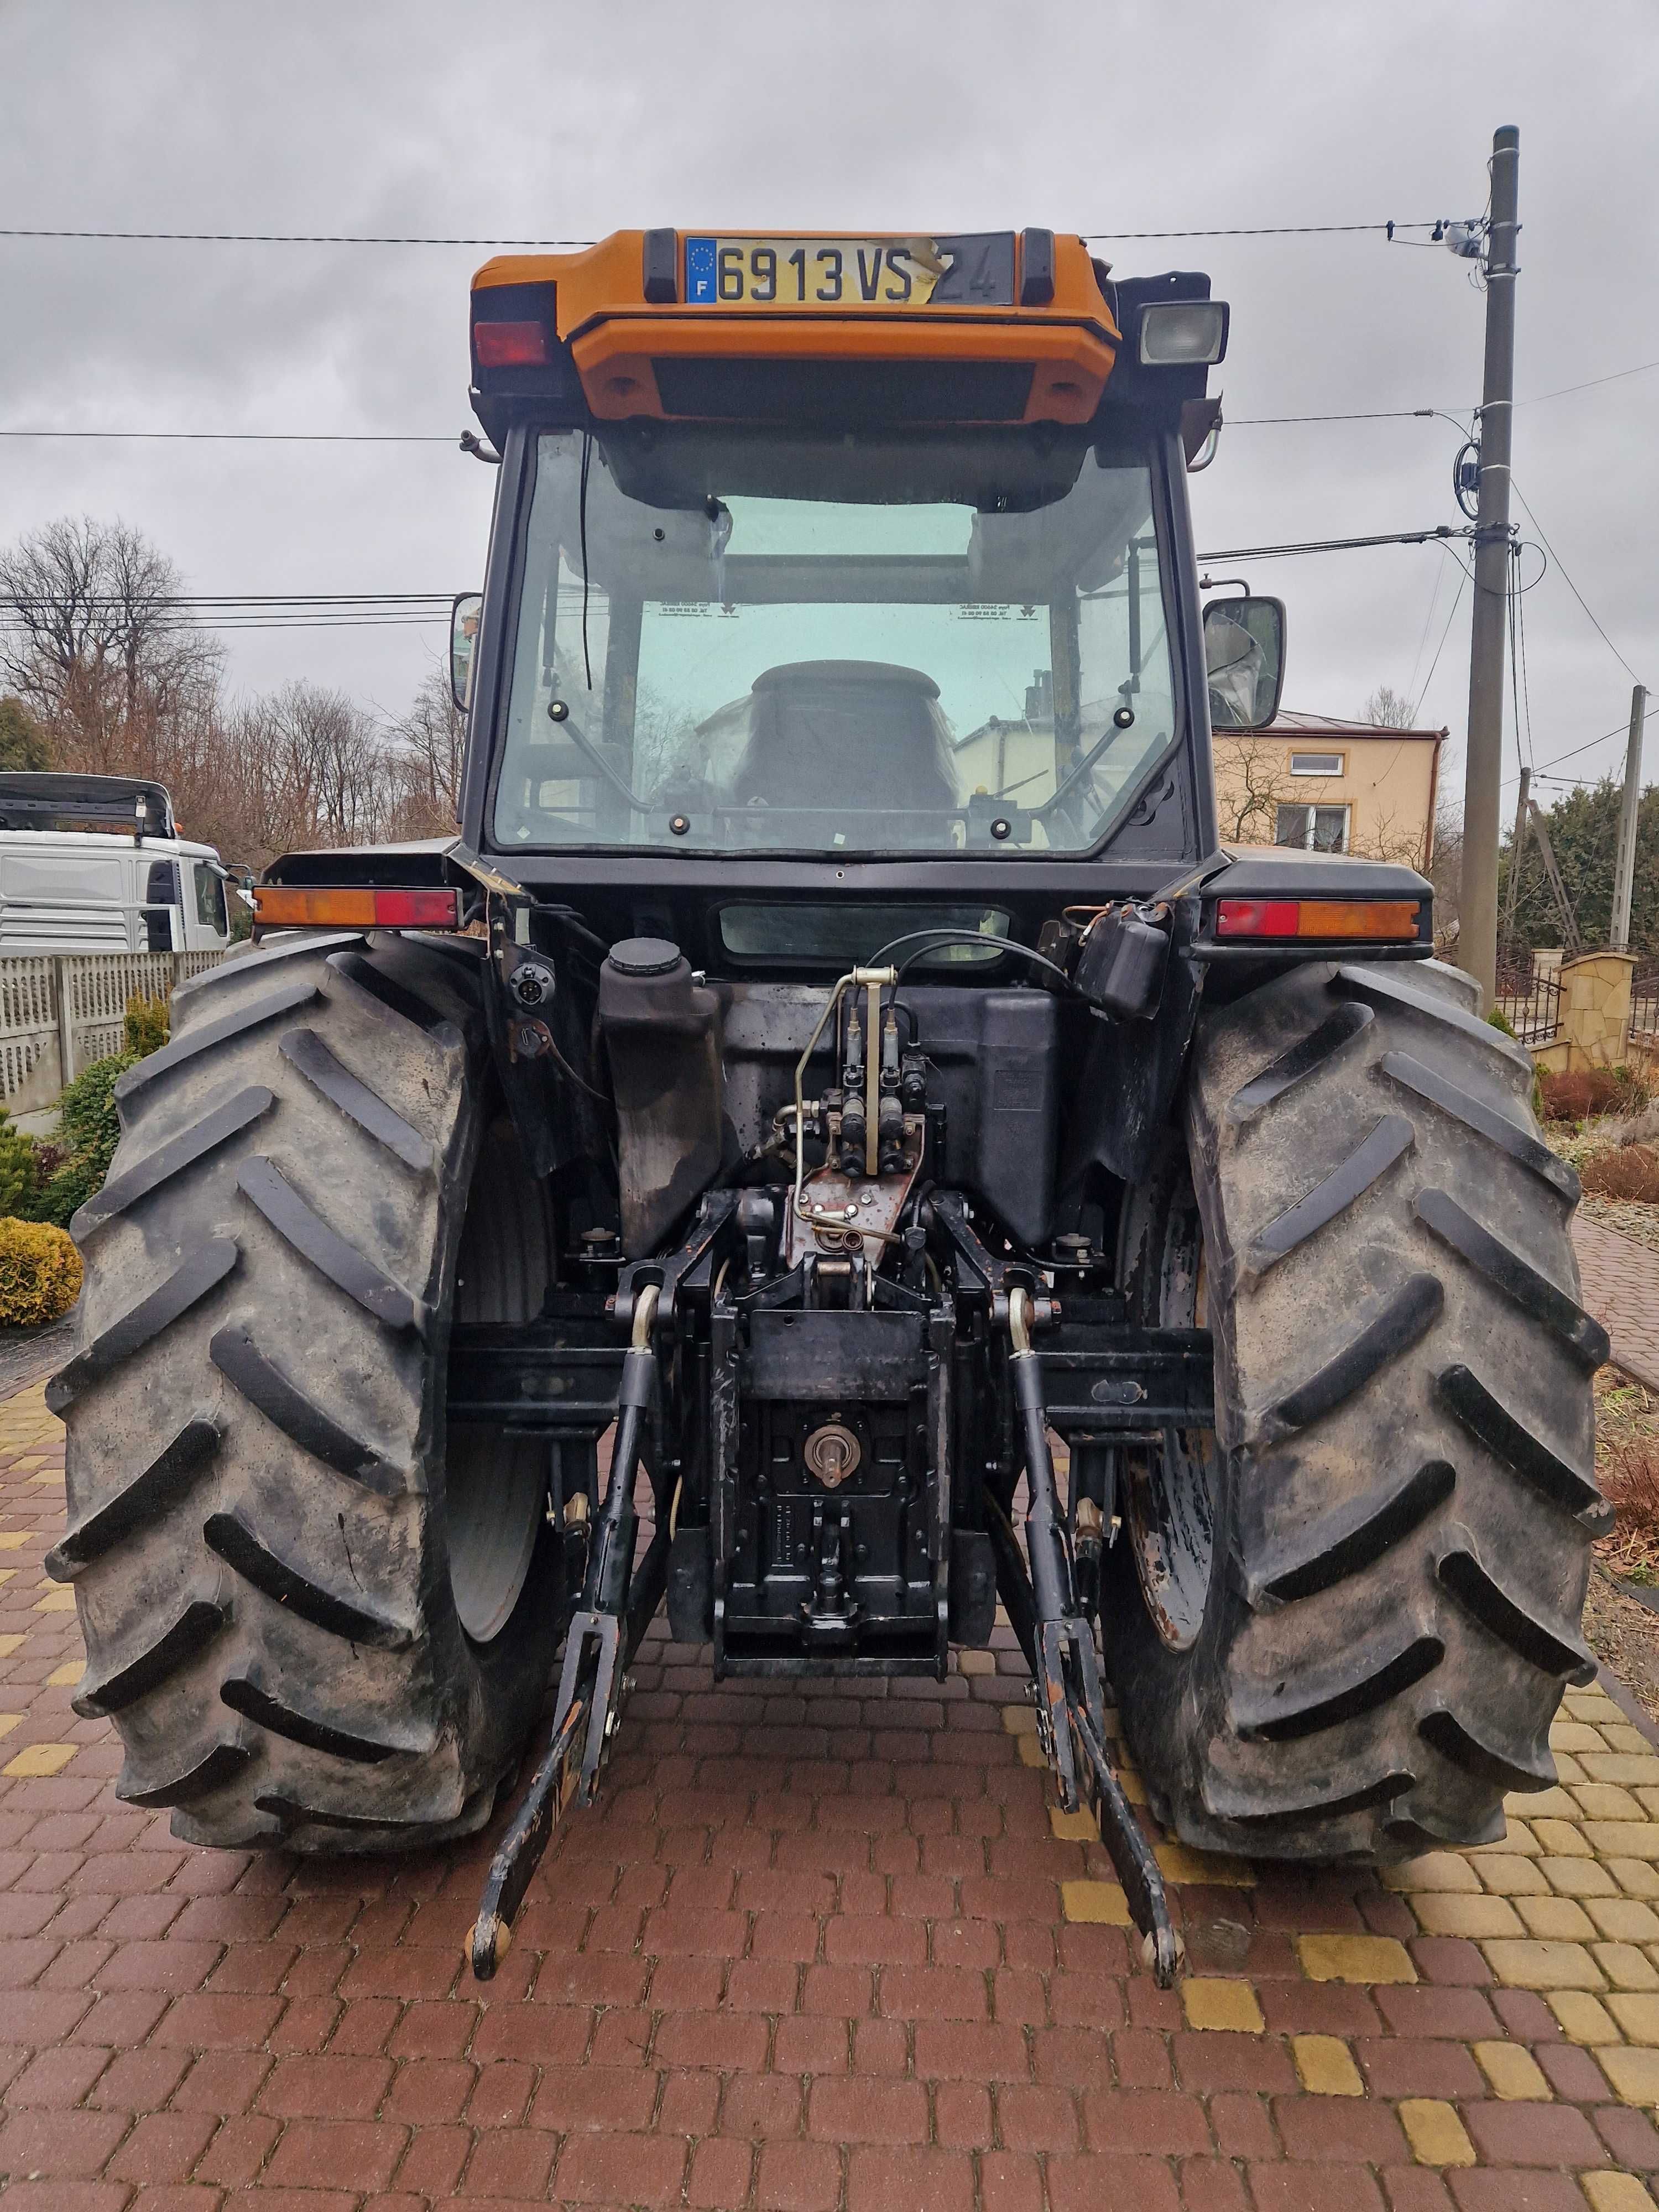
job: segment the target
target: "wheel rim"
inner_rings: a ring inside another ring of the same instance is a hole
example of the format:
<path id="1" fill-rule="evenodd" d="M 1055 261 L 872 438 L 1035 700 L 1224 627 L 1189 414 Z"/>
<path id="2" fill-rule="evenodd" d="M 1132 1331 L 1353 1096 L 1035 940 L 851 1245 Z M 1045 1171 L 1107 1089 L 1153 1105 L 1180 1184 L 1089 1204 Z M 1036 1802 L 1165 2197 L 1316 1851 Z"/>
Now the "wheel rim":
<path id="1" fill-rule="evenodd" d="M 1147 1610 L 1161 1639 L 1172 1650 L 1184 1650 L 1195 1643 L 1203 1622 L 1214 1561 L 1216 1474 L 1214 1437 L 1209 1431 L 1182 1431 L 1168 1432 L 1163 1444 L 1127 1455 L 1127 1531 Z M 1190 1180 L 1183 1165 L 1154 1232 L 1155 1326 L 1199 1328 L 1206 1325 L 1206 1283 L 1201 1224 Z"/>
<path id="2" fill-rule="evenodd" d="M 532 1437 L 513 1438 L 476 1429 L 453 1428 L 447 1436 L 445 1498 L 451 1591 L 461 1626 L 475 1644 L 489 1644 L 505 1629 L 522 1595 L 544 1523 L 547 1488 L 547 1446 Z M 453 1310 L 456 1322 L 523 1325 L 540 1312 L 549 1278 L 548 1216 L 544 1188 L 527 1175 L 509 1127 L 498 1123 L 487 1131 L 474 1170 L 462 1234 Z"/>

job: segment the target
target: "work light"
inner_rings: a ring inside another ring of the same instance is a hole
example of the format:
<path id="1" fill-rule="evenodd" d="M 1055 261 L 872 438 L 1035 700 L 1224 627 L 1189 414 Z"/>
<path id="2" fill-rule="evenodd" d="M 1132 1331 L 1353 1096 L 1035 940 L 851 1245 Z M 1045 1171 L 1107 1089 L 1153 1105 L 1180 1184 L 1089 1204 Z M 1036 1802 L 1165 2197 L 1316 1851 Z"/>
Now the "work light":
<path id="1" fill-rule="evenodd" d="M 1139 359 L 1143 366 L 1216 364 L 1224 354 L 1228 322 L 1227 303 L 1210 301 L 1170 301 L 1148 303 L 1141 312 Z"/>

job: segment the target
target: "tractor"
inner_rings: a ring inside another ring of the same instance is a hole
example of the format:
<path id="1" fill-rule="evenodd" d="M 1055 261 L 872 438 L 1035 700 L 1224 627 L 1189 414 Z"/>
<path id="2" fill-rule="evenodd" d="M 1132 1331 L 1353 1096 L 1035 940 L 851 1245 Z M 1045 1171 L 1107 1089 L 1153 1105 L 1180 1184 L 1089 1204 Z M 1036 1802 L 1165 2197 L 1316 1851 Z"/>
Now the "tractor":
<path id="1" fill-rule="evenodd" d="M 1594 1670 L 1580 1631 L 1591 1540 L 1609 1523 L 1594 1476 L 1592 1377 L 1607 1340 L 1577 1302 L 1571 1170 L 1540 1139 L 1528 1053 L 1483 1017 L 1474 981 L 1435 959 L 1430 884 L 1405 866 L 1218 842 L 1210 732 L 1269 723 L 1283 682 L 1283 605 L 1237 587 L 1201 603 L 1185 478 L 1213 447 L 1229 314 L 1202 274 L 1116 276 L 1079 237 L 1030 228 L 958 236 L 622 232 L 585 251 L 492 259 L 471 287 L 472 452 L 497 468 L 484 589 L 456 602 L 451 659 L 469 736 L 458 837 L 283 857 L 258 887 L 257 945 L 176 993 L 171 1041 L 122 1076 L 113 1170 L 74 1224 L 86 1263 L 82 1341 L 50 1392 L 68 1427 L 68 1527 L 50 1565 L 74 1586 L 89 1660 L 76 1710 L 112 1717 L 125 1750 L 117 1791 L 199 1844 L 325 1853 L 424 1848 L 479 1830 L 514 1779 L 553 1681 L 552 1739 L 495 1850 L 470 1950 L 487 1978 L 556 1823 L 593 1796 L 624 1724 L 631 1659 L 656 1613 L 723 1678 L 942 1676 L 1007 1622 L 1030 1667 L 1038 1740 L 1060 1806 L 1091 1809 L 1160 1981 L 1181 1952 L 1152 1843 L 1113 1761 L 1127 1740 L 1155 1820 L 1209 1852 L 1367 1863 L 1501 1836 L 1505 1795 L 1552 1784 L 1548 1729 L 1565 1686 Z"/>

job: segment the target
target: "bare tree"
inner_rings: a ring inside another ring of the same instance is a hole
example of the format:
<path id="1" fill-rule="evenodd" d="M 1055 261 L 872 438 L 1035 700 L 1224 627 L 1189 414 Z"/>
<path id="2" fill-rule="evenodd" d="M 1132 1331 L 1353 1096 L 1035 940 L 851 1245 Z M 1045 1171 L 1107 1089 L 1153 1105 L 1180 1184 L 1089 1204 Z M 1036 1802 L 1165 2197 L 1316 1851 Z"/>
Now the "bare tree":
<path id="1" fill-rule="evenodd" d="M 158 726 L 189 708 L 199 709 L 217 688 L 222 654 L 219 647 L 189 621 L 180 607 L 181 581 L 173 564 L 138 532 L 125 523 L 64 518 L 27 534 L 0 556 L 0 670 L 43 723 L 55 753 L 66 767 L 106 772 L 143 769 Z"/>
<path id="2" fill-rule="evenodd" d="M 1392 687 L 1383 684 L 1376 688 L 1365 701 L 1359 719 L 1382 728 L 1409 729 L 1415 727 L 1415 709 L 1413 702 L 1394 690 Z"/>
<path id="3" fill-rule="evenodd" d="M 411 838 L 453 835 L 458 829 L 466 733 L 465 718 L 454 703 L 446 669 L 434 668 L 422 682 L 408 712 L 389 731 L 392 747 L 386 762 L 390 787 L 389 826 L 392 836 Z"/>
<path id="4" fill-rule="evenodd" d="M 1271 738 L 1260 732 L 1216 732 L 1214 758 L 1218 817 L 1224 842 L 1267 845 L 1276 842 L 1279 808 L 1307 795 L 1287 775 L 1283 735 Z"/>

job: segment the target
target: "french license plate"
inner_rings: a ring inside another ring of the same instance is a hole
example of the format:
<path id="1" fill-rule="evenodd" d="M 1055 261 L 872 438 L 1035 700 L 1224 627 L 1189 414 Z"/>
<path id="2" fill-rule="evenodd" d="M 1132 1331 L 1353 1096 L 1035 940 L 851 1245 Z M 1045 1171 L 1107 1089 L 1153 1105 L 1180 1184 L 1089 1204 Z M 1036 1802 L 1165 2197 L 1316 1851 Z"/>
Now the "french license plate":
<path id="1" fill-rule="evenodd" d="M 684 240 L 686 304 L 795 311 L 848 308 L 890 312 L 948 305 L 993 307 L 1013 304 L 1013 234 L 1006 233 L 963 236 L 885 239 L 688 235 Z"/>

